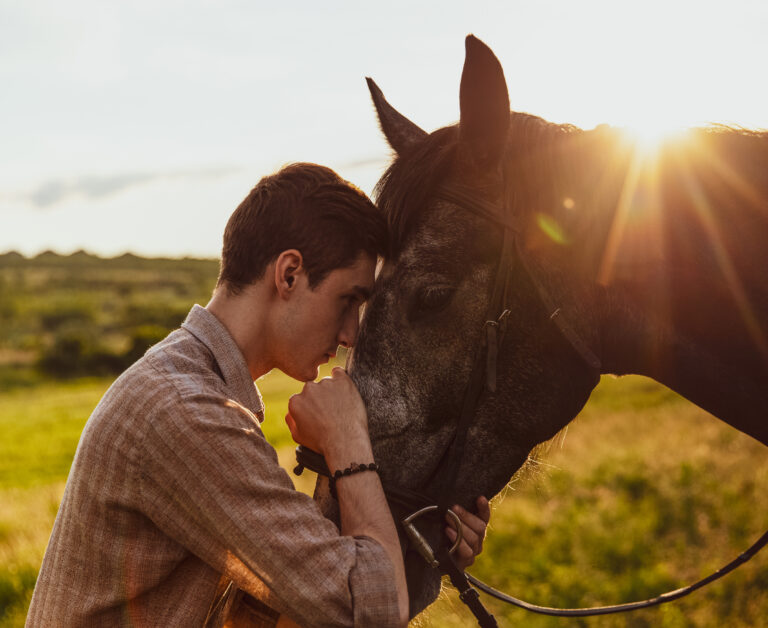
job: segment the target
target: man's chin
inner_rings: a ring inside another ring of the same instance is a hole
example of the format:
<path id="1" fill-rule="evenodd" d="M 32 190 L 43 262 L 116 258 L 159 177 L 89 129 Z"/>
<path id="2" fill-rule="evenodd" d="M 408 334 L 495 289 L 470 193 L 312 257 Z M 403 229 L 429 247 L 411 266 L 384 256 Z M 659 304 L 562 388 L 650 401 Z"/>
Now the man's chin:
<path id="1" fill-rule="evenodd" d="M 317 379 L 319 372 L 319 367 L 317 366 L 302 369 L 296 368 L 280 368 L 284 373 L 293 379 L 302 382 L 310 382 Z"/>
<path id="2" fill-rule="evenodd" d="M 310 378 L 304 381 L 311 381 L 316 380 L 319 375 L 320 368 L 321 366 L 330 362 L 331 356 L 326 353 L 309 372 L 313 372 L 313 374 Z"/>
<path id="3" fill-rule="evenodd" d="M 333 356 L 329 354 L 323 354 L 322 356 L 317 358 L 313 363 L 303 365 L 297 364 L 288 370 L 282 368 L 281 370 L 290 377 L 299 381 L 306 382 L 314 381 L 318 378 L 320 368 L 323 364 L 327 364 Z"/>
<path id="4" fill-rule="evenodd" d="M 307 382 L 314 381 L 318 378 L 319 374 L 319 366 L 315 366 L 307 370 L 303 376 L 297 379 L 301 381 Z"/>

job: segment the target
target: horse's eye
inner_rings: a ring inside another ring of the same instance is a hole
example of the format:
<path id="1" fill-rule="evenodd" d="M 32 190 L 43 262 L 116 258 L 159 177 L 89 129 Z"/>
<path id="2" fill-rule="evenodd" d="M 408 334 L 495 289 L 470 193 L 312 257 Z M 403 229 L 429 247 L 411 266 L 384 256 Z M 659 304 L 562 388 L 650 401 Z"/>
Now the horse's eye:
<path id="1" fill-rule="evenodd" d="M 454 288 L 447 286 L 429 286 L 419 291 L 415 296 L 411 310 L 411 318 L 417 318 L 424 315 L 436 313 L 448 305 L 454 292 Z"/>

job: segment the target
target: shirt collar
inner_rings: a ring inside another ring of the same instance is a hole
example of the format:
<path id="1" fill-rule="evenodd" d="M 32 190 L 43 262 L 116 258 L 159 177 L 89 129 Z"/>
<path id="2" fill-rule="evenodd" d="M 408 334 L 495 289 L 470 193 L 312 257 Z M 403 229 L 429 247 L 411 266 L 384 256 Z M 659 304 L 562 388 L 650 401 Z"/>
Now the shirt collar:
<path id="1" fill-rule="evenodd" d="M 191 310 L 181 326 L 193 335 L 211 351 L 227 386 L 231 388 L 237 401 L 241 403 L 257 416 L 260 422 L 264 419 L 264 409 L 261 395 L 252 379 L 247 365 L 244 356 L 227 329 L 210 311 L 196 304 Z"/>

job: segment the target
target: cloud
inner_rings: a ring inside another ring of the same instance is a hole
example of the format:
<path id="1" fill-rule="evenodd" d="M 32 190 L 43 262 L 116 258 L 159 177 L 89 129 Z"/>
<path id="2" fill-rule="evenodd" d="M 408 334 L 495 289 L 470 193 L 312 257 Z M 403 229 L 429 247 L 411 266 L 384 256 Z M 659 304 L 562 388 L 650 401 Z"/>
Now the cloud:
<path id="1" fill-rule="evenodd" d="M 196 180 L 221 178 L 237 172 L 241 168 L 229 167 L 212 167 L 205 168 L 165 172 L 139 172 L 100 176 L 86 176 L 74 179 L 64 180 L 53 180 L 47 181 L 22 196 L 26 200 L 39 209 L 45 209 L 70 198 L 75 197 L 85 198 L 90 200 L 103 198 L 111 196 L 130 188 L 161 180 L 175 180 L 192 179 Z"/>

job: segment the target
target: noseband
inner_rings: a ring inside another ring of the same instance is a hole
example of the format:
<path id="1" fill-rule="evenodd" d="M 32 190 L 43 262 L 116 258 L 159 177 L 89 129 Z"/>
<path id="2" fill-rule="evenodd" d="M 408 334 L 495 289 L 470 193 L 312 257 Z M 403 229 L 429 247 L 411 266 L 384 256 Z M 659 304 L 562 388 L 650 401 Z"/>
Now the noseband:
<path id="1" fill-rule="evenodd" d="M 519 247 L 519 238 L 507 203 L 503 208 L 479 196 L 476 191 L 455 185 L 439 188 L 437 198 L 452 203 L 503 228 L 502 246 L 491 297 L 484 322 L 485 342 L 476 353 L 472 370 L 464 394 L 461 412 L 454 437 L 438 464 L 433 476 L 443 476 L 442 490 L 437 498 L 383 483 L 385 495 L 390 504 L 411 513 L 401 521 L 411 545 L 430 566 L 449 576 L 461 599 L 470 609 L 482 628 L 497 627 L 496 621 L 479 600 L 477 589 L 502 601 L 539 614 L 575 617 L 610 614 L 655 606 L 678 599 L 722 577 L 751 558 L 768 543 L 768 532 L 764 533 L 751 547 L 721 569 L 693 584 L 647 600 L 616 605 L 573 609 L 560 609 L 535 605 L 512 597 L 489 586 L 458 568 L 452 556 L 461 542 L 461 521 L 449 507 L 466 445 L 468 434 L 483 392 L 495 394 L 497 387 L 497 370 L 498 348 L 505 331 L 509 315 L 510 293 L 513 274 L 518 268 L 533 285 L 548 316 L 581 359 L 594 378 L 594 385 L 600 380 L 601 361 L 569 322 L 546 288 L 530 270 Z M 437 550 L 433 549 L 413 523 L 421 517 L 436 515 L 442 518 L 447 514 L 457 526 L 457 539 L 450 548 L 444 539 Z M 330 473 L 321 455 L 301 446 L 295 450 L 298 464 L 294 472 L 299 474 L 306 468 L 328 477 Z"/>

